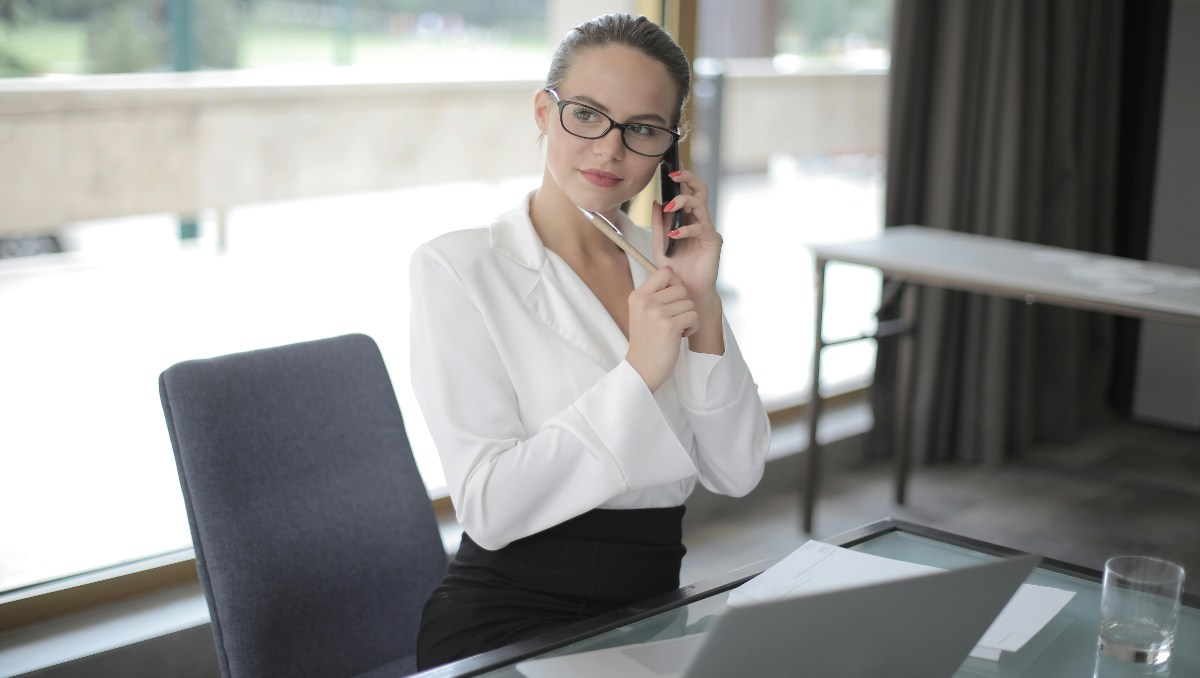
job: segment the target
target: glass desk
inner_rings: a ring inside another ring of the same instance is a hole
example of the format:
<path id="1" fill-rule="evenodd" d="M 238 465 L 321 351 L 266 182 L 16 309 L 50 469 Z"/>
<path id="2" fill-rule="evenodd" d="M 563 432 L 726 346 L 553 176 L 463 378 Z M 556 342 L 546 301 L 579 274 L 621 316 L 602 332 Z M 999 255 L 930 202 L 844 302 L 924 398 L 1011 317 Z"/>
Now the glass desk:
<path id="1" fill-rule="evenodd" d="M 998 662 L 968 657 L 955 677 L 1102 678 L 1136 676 L 1200 677 L 1200 600 L 1186 594 L 1172 658 L 1166 667 L 1144 667 L 1125 665 L 1096 655 L 1101 573 L 1046 559 L 1026 581 L 1075 592 L 1071 602 L 1018 653 L 1005 653 Z M 514 664 L 527 658 L 556 656 L 622 645 L 666 639 L 705 631 L 724 609 L 728 592 L 774 563 L 772 558 L 649 601 L 556 632 L 420 673 L 421 678 L 479 676 L 498 678 L 521 678 Z M 955 568 L 983 562 L 1019 552 L 890 518 L 823 541 L 884 557 L 947 568 Z M 756 676 L 752 667 L 747 667 L 745 676 Z"/>

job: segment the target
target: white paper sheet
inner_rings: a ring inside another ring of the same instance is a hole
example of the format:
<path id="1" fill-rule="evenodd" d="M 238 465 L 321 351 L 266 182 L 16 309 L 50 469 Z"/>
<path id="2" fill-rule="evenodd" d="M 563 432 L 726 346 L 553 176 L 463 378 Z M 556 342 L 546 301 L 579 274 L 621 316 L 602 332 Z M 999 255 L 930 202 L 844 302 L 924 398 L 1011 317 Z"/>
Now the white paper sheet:
<path id="1" fill-rule="evenodd" d="M 726 603 L 731 606 L 747 605 L 792 597 L 861 586 L 939 571 L 939 568 L 885 558 L 810 540 L 770 568 L 731 592 Z"/>
<path id="2" fill-rule="evenodd" d="M 970 655 L 985 659 L 999 660 L 1000 651 L 1015 652 L 1022 647 L 1055 616 L 1075 596 L 1074 592 L 1037 585 L 1023 584 L 982 637 Z"/>
<path id="3" fill-rule="evenodd" d="M 770 568 L 729 594 L 728 604 L 735 607 L 888 581 L 938 571 L 939 568 L 880 557 L 811 540 Z M 1070 601 L 1075 593 L 1042 586 L 1023 584 L 985 633 L 970 656 L 997 661 L 1003 651 L 1014 652 L 1020 649 Z"/>

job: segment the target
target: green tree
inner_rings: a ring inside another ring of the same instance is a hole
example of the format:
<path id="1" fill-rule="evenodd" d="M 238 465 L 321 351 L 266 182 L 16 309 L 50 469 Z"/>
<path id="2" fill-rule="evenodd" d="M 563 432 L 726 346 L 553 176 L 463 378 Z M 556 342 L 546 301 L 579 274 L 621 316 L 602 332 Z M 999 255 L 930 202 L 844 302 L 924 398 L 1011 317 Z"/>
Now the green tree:
<path id="1" fill-rule="evenodd" d="M 115 4 L 114 0 L 38 0 L 34 4 L 37 15 L 42 18 L 64 21 L 86 22 L 92 15 L 110 8 Z"/>
<path id="2" fill-rule="evenodd" d="M 125 2 L 105 3 L 111 6 L 91 15 L 87 24 L 86 41 L 87 70 L 93 73 L 126 73 L 161 69 L 166 61 L 166 30 L 161 18 L 148 11 L 144 4 L 130 0 Z"/>
<path id="3" fill-rule="evenodd" d="M 17 25 L 17 16 L 19 11 L 17 0 L 0 0 L 0 23 L 3 23 L 11 27 Z"/>
<path id="4" fill-rule="evenodd" d="M 16 77 L 32 75 L 34 71 L 34 67 L 4 44 L 0 44 L 0 77 Z M 22 0 L 0 0 L 0 24 L 8 30 L 15 30 L 30 10 L 28 3 Z"/>
<path id="5" fill-rule="evenodd" d="M 65 9 L 74 9 L 69 4 L 91 2 L 99 7 L 89 17 L 87 34 L 88 71 L 95 73 L 120 73 L 170 69 L 170 33 L 165 0 L 59 0 Z M 192 14 L 191 26 L 194 36 L 196 68 L 236 68 L 239 64 L 240 43 L 239 12 L 234 0 L 192 0 L 191 8 Z"/>
<path id="6" fill-rule="evenodd" d="M 240 64 L 240 10 L 234 0 L 193 0 L 194 24 L 197 66 L 201 68 L 222 69 L 237 68 Z"/>

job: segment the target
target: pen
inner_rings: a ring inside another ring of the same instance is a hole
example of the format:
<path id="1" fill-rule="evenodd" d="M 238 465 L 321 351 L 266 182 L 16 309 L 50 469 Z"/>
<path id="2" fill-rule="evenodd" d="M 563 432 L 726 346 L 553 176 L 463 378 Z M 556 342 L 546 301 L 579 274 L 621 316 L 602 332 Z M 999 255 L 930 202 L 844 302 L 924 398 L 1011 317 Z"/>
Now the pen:
<path id="1" fill-rule="evenodd" d="M 602 214 L 577 206 L 580 211 L 602 232 L 619 247 L 642 266 L 647 272 L 652 274 L 659 269 L 638 250 L 625 240 L 620 230 L 615 224 Z M 604 221 L 602 225 L 599 220 Z"/>

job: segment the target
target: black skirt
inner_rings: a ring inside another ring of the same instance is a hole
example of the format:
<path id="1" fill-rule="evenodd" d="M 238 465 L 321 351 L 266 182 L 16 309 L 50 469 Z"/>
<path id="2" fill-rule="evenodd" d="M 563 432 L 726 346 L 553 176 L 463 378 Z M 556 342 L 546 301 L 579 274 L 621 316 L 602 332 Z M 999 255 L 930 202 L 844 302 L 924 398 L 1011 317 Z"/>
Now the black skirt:
<path id="1" fill-rule="evenodd" d="M 678 589 L 681 559 L 686 551 L 681 541 L 684 506 L 666 508 L 619 510 L 596 509 L 540 533 L 516 541 L 494 552 L 481 548 L 465 532 L 458 552 L 451 562 L 447 574 L 425 605 L 418 640 L 417 655 L 418 667 L 424 669 L 487 651 Z"/>

